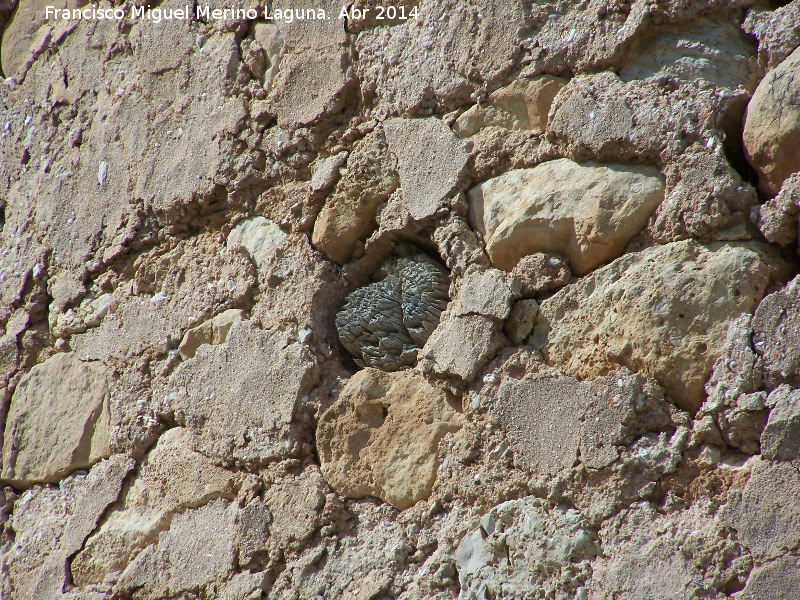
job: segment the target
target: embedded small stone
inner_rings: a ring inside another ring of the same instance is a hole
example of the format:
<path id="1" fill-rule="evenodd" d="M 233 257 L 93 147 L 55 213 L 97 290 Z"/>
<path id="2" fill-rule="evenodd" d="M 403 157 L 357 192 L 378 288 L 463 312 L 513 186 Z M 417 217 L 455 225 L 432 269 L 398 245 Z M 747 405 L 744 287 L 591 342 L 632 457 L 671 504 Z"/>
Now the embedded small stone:
<path id="1" fill-rule="evenodd" d="M 409 256 L 388 258 L 375 275 L 380 279 L 349 294 L 343 307 L 336 317 L 336 325 L 341 343 L 355 358 L 358 365 L 364 367 L 368 366 L 393 371 L 412 366 L 416 362 L 417 354 L 439 322 L 440 315 L 449 301 L 449 278 L 446 270 L 426 254 L 419 253 Z"/>

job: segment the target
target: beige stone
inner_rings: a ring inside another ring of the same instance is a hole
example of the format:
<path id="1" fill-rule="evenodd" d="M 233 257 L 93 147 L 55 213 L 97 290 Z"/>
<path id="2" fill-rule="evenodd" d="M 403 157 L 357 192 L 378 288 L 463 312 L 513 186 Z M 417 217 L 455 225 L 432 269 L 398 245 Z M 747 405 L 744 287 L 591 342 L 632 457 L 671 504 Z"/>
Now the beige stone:
<path id="1" fill-rule="evenodd" d="M 451 405 L 452 400 L 447 393 L 435 387 L 418 374 L 410 371 L 389 373 L 369 368 L 360 371 L 350 379 L 337 400 L 321 417 L 317 429 L 317 444 L 323 477 L 338 493 L 351 498 L 375 496 L 402 510 L 429 496 L 433 487 L 439 462 L 438 445 L 445 435 L 460 429 L 461 417 Z"/>
<path id="2" fill-rule="evenodd" d="M 280 66 L 281 55 L 284 45 L 284 39 L 278 27 L 273 23 L 261 22 L 257 22 L 253 27 L 253 36 L 262 49 L 266 60 L 266 72 L 264 78 L 263 86 L 265 90 L 270 91 L 273 82 Z"/>
<path id="3" fill-rule="evenodd" d="M 718 244 L 706 247 L 690 240 L 650 248 L 638 253 L 631 253 L 569 286 L 542 302 L 533 336 L 534 344 L 542 348 L 549 362 L 567 374 L 583 379 L 589 379 L 622 365 L 659 381 L 682 408 L 695 411 L 703 401 L 705 383 L 724 343 L 728 324 L 737 317 L 754 309 L 772 280 L 775 272 L 757 246 Z"/>
<path id="4" fill-rule="evenodd" d="M 251 320 L 237 320 L 231 325 L 225 344 L 200 346 L 193 360 L 182 362 L 162 392 L 180 424 L 185 424 L 193 433 L 193 447 L 218 461 L 260 465 L 289 453 L 293 443 L 289 426 L 295 416 L 295 409 L 302 397 L 311 391 L 320 376 L 316 360 L 307 346 L 293 339 L 288 332 L 261 330 Z"/>
<path id="5" fill-rule="evenodd" d="M 480 184 L 469 191 L 470 215 L 473 226 L 482 233 L 488 254 L 496 267 L 509 271 L 526 255 L 536 252 L 556 252 L 568 258 L 573 271 L 581 275 L 621 255 L 627 242 L 645 227 L 650 216 L 664 198 L 664 179 L 654 167 L 605 164 L 593 162 L 578 164 L 568 159 L 558 159 L 527 169 L 514 170 Z"/>
<path id="6" fill-rule="evenodd" d="M 458 295 L 457 301 L 451 312 L 455 315 L 478 314 L 502 320 L 508 317 L 511 310 L 511 300 L 519 296 L 519 283 L 497 269 L 489 269 L 485 271 L 473 271 L 466 274 Z"/>
<path id="7" fill-rule="evenodd" d="M 746 114 L 743 135 L 745 154 L 749 162 L 759 174 L 759 188 L 766 194 L 773 196 L 778 193 L 784 180 L 795 172 L 800 171 L 800 106 L 797 101 L 800 90 L 800 48 L 798 48 L 774 70 L 767 74 L 758 86 L 748 106 Z"/>
<path id="8" fill-rule="evenodd" d="M 469 155 L 464 145 L 442 121 L 434 117 L 422 119 L 411 119 L 397 118 L 387 121 L 384 126 L 389 149 L 397 160 L 403 204 L 414 219 L 421 220 L 434 214 L 444 203 L 446 198 L 455 191 L 466 166 Z"/>
<path id="9" fill-rule="evenodd" d="M 263 217 L 251 217 L 240 222 L 232 229 L 227 238 L 227 248 L 234 248 L 239 245 L 245 247 L 258 268 L 263 268 L 278 248 L 284 245 L 288 237 L 287 233 L 271 221 Z"/>
<path id="10" fill-rule="evenodd" d="M 453 375 L 470 382 L 484 366 L 507 341 L 500 332 L 501 324 L 495 319 L 478 314 L 469 314 L 458 316 L 445 312 L 439 326 L 433 333 L 420 353 L 423 358 L 429 361 L 434 372 L 444 375 Z"/>
<path id="11" fill-rule="evenodd" d="M 492 409 L 507 435 L 517 463 L 536 474 L 549 476 L 580 463 L 594 469 L 605 468 L 619 458 L 621 448 L 643 432 L 662 428 L 670 423 L 669 410 L 663 399 L 663 391 L 640 376 L 623 369 L 589 382 L 581 382 L 571 377 L 544 375 L 518 380 L 505 377 L 500 386 Z"/>
<path id="12" fill-rule="evenodd" d="M 240 309 L 229 309 L 198 326 L 187 331 L 182 340 L 179 346 L 179 350 L 184 360 L 194 357 L 198 347 L 204 344 L 217 345 L 226 342 L 228 332 L 233 323 L 243 317 L 243 311 Z"/>
<path id="13" fill-rule="evenodd" d="M 505 87 L 498 89 L 490 95 L 487 104 L 472 106 L 456 120 L 453 129 L 458 136 L 463 138 L 473 135 L 483 128 L 489 126 L 511 129 L 531 130 L 541 132 L 546 131 L 548 114 L 553 100 L 560 89 L 566 84 L 567 80 L 549 75 L 542 75 L 529 79 L 520 79 Z"/>
<path id="14" fill-rule="evenodd" d="M 72 353 L 56 355 L 36 366 L 20 383 L 13 395 L 7 418 L 3 448 L 2 479 L 14 485 L 25 487 L 37 482 L 55 482 L 71 471 L 88 467 L 103 458 L 109 456 L 110 420 L 106 366 L 97 362 L 82 362 Z"/>
<path id="15" fill-rule="evenodd" d="M 390 156 L 382 128 L 378 128 L 354 144 L 352 153 L 348 156 L 346 168 L 333 193 L 317 217 L 312 235 L 312 244 L 334 261 L 344 264 L 351 259 L 355 243 L 365 240 L 376 226 L 377 206 L 386 201 L 399 184 L 395 160 Z"/>
<path id="16" fill-rule="evenodd" d="M 30 61 L 45 48 L 51 37 L 54 23 L 52 18 L 48 19 L 45 15 L 46 6 L 51 6 L 58 9 L 68 9 L 79 8 L 87 4 L 87 0 L 63 0 L 47 1 L 28 0 L 18 3 L 18 8 L 2 33 L 2 43 L 0 43 L 0 62 L 3 74 L 7 77 L 17 77 L 24 76 Z"/>
<path id="17" fill-rule="evenodd" d="M 156 540 L 160 530 L 178 513 L 190 507 L 198 506 L 220 497 L 233 497 L 240 479 L 236 474 L 213 465 L 208 458 L 192 450 L 190 432 L 184 428 L 177 427 L 164 432 L 156 445 L 143 460 L 137 477 L 125 494 L 120 505 L 108 515 L 101 527 L 86 542 L 72 562 L 72 579 L 80 586 L 101 582 L 109 575 L 123 571 L 142 549 Z"/>

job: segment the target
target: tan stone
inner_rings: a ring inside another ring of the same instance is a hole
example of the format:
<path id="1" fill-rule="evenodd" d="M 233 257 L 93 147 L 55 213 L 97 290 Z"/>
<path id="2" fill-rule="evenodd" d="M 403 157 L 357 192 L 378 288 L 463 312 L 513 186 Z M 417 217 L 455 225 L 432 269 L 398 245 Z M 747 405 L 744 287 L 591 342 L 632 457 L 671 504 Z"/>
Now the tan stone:
<path id="1" fill-rule="evenodd" d="M 246 248 L 257 268 L 261 269 L 275 253 L 286 241 L 288 237 L 287 233 L 271 221 L 263 217 L 251 217 L 240 222 L 232 229 L 227 238 L 227 245 L 229 249 L 240 245 Z"/>
<path id="2" fill-rule="evenodd" d="M 109 575 L 124 570 L 143 548 L 155 541 L 165 524 L 176 514 L 190 507 L 195 507 L 220 497 L 233 497 L 240 478 L 234 473 L 213 465 L 208 458 L 192 450 L 190 432 L 184 428 L 177 427 L 164 432 L 156 445 L 143 460 L 137 477 L 125 494 L 119 507 L 108 515 L 101 527 L 85 543 L 83 548 L 72 561 L 72 579 L 80 586 L 101 582 Z"/>
<path id="3" fill-rule="evenodd" d="M 350 379 L 337 400 L 321 417 L 317 429 L 317 444 L 323 477 L 338 493 L 351 498 L 375 496 L 402 510 L 429 496 L 433 487 L 439 462 L 438 444 L 445 435 L 460 429 L 461 417 L 450 404 L 452 400 L 447 393 L 435 387 L 418 374 L 411 371 L 388 373 L 369 368 L 360 371 Z"/>
<path id="4" fill-rule="evenodd" d="M 422 119 L 411 119 L 397 118 L 387 121 L 384 125 L 389 149 L 397 159 L 403 204 L 414 219 L 420 220 L 432 215 L 443 205 L 446 198 L 456 189 L 469 157 L 464 142 L 458 139 L 442 121 L 434 117 Z"/>
<path id="5" fill-rule="evenodd" d="M 539 306 L 535 299 L 524 299 L 515 303 L 504 326 L 504 330 L 512 342 L 517 345 L 522 344 L 533 329 L 536 318 L 538 314 Z"/>
<path id="6" fill-rule="evenodd" d="M 490 95 L 487 103 L 483 105 L 478 104 L 470 108 L 456 120 L 453 129 L 460 138 L 469 137 L 484 127 L 491 126 L 512 129 L 531 130 L 541 132 L 546 131 L 548 114 L 553 100 L 560 89 L 567 83 L 566 79 L 549 75 L 541 75 L 530 79 L 520 79 L 505 87 L 498 89 Z"/>
<path id="7" fill-rule="evenodd" d="M 399 184 L 399 178 L 395 171 L 396 161 L 390 156 L 382 128 L 378 128 L 353 145 L 353 150 L 347 160 L 346 171 L 340 179 L 334 192 L 320 212 L 315 222 L 312 238 L 313 245 L 337 263 L 344 264 L 351 259 L 354 246 L 357 242 L 365 240 L 375 227 L 377 208 L 382 202 L 386 201 Z"/>
<path id="8" fill-rule="evenodd" d="M 774 70 L 767 74 L 758 86 L 748 106 L 746 114 L 743 135 L 745 154 L 749 162 L 759 174 L 759 188 L 766 194 L 772 196 L 778 193 L 784 180 L 795 172 L 800 171 L 800 106 L 797 101 L 800 90 L 800 48 L 798 48 Z"/>
<path id="9" fill-rule="evenodd" d="M 3 74 L 7 77 L 19 77 L 27 71 L 27 63 L 35 58 L 36 54 L 44 49 L 49 41 L 52 34 L 54 20 L 45 16 L 46 6 L 51 6 L 58 9 L 68 9 L 79 8 L 87 3 L 87 0 L 61 0 L 49 1 L 26 0 L 18 3 L 18 7 L 2 33 L 2 43 L 0 43 L 0 62 Z"/>
<path id="10" fill-rule="evenodd" d="M 466 381 L 474 379 L 481 367 L 488 362 L 507 341 L 500 331 L 501 325 L 497 320 L 478 314 L 469 314 L 458 316 L 445 312 L 439 326 L 433 333 L 420 353 L 423 358 L 429 361 L 434 372 L 443 375 L 454 375 Z"/>
<path id="11" fill-rule="evenodd" d="M 290 426 L 300 399 L 311 391 L 319 377 L 316 359 L 307 346 L 291 338 L 288 332 L 261 330 L 251 320 L 237 320 L 231 325 L 225 344 L 200 346 L 193 360 L 182 362 L 162 392 L 180 424 L 185 424 L 193 433 L 193 447 L 216 460 L 229 464 L 233 462 L 255 466 L 288 454 L 293 445 Z"/>
<path id="12" fill-rule="evenodd" d="M 654 167 L 605 164 L 593 162 L 578 164 L 568 159 L 560 159 L 541 164 L 531 169 L 514 170 L 480 184 L 469 191 L 470 215 L 473 226 L 483 234 L 488 254 L 496 267 L 509 271 L 525 256 L 535 252 L 554 251 L 568 258 L 573 271 L 581 275 L 621 255 L 627 242 L 645 227 L 650 216 L 664 198 L 664 179 Z"/>
<path id="13" fill-rule="evenodd" d="M 187 331 L 182 340 L 179 346 L 179 350 L 184 360 L 194 357 L 198 347 L 204 344 L 218 345 L 226 342 L 228 331 L 234 322 L 242 318 L 244 312 L 240 309 L 229 309 L 198 326 Z"/>
<path id="14" fill-rule="evenodd" d="M 106 367 L 99 362 L 82 362 L 72 353 L 56 355 L 36 366 L 20 383 L 13 395 L 7 418 L 3 448 L 2 480 L 22 488 L 37 482 L 55 482 L 74 469 L 86 468 L 109 455 L 110 419 Z"/>
<path id="15" fill-rule="evenodd" d="M 650 248 L 641 252 L 629 254 L 569 286 L 542 302 L 533 336 L 533 343 L 542 348 L 548 361 L 566 374 L 582 379 L 590 379 L 623 365 L 660 382 L 680 406 L 695 411 L 703 401 L 705 383 L 724 343 L 728 324 L 742 314 L 751 312 L 763 296 L 775 272 L 757 246 L 718 244 L 706 247 L 689 240 Z"/>
<path id="16" fill-rule="evenodd" d="M 458 295 L 457 301 L 451 312 L 455 315 L 478 314 L 502 320 L 508 317 L 511 310 L 511 302 L 514 297 L 519 297 L 519 283 L 497 269 L 489 269 L 485 271 L 473 271 L 466 274 Z"/>

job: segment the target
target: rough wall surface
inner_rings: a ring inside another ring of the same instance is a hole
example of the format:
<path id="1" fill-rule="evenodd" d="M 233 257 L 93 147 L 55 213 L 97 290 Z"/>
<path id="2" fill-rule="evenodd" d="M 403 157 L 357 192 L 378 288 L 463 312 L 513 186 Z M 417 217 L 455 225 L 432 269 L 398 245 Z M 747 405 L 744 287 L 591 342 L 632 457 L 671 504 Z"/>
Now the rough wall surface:
<path id="1" fill-rule="evenodd" d="M 59 0 L 53 8 L 119 9 L 122 18 L 48 18 L 45 0 L 0 1 L 0 600 L 500 599 L 504 600 L 800 599 L 800 258 L 797 253 L 800 204 L 800 0 L 620 0 L 550 3 L 509 0 L 414 0 L 349 2 L 208 4 L 209 9 L 252 8 L 254 12 L 176 16 L 186 3 L 167 0 L 134 17 L 135 2 Z M 373 293 L 411 246 L 436 273 L 436 294 L 421 277 L 399 277 L 389 295 Z M 341 343 L 337 319 L 347 298 L 371 298 L 347 311 L 347 335 L 370 344 Z M 398 346 L 397 322 L 413 344 Z"/>

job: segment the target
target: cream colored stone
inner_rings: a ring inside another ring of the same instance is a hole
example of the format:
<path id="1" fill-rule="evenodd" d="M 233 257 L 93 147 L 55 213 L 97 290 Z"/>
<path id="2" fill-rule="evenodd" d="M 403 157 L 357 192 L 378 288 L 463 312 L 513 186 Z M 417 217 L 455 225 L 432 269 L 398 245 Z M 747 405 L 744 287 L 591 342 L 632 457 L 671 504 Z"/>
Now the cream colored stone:
<path id="1" fill-rule="evenodd" d="M 337 400 L 321 417 L 317 429 L 317 444 L 323 477 L 338 493 L 351 498 L 361 498 L 369 495 L 379 497 L 401 511 L 429 496 L 433 487 L 439 462 L 438 444 L 445 435 L 460 429 L 462 417 L 450 404 L 452 400 L 447 393 L 433 386 L 420 375 L 409 371 L 389 373 L 370 368 L 360 371 L 350 379 Z"/>
<path id="2" fill-rule="evenodd" d="M 706 247 L 691 240 L 649 248 L 641 252 L 629 254 L 569 286 L 542 302 L 532 341 L 543 350 L 548 361 L 566 374 L 582 379 L 591 379 L 622 365 L 659 381 L 682 408 L 693 411 L 699 407 L 705 395 L 703 387 L 721 350 L 729 323 L 740 315 L 751 312 L 762 298 L 775 272 L 757 246 L 718 244 Z"/>
<path id="3" fill-rule="evenodd" d="M 746 114 L 743 135 L 745 154 L 749 162 L 759 174 L 759 189 L 772 197 L 780 191 L 783 181 L 793 173 L 800 171 L 800 103 L 796 100 L 800 94 L 800 48 L 798 48 L 774 70 L 767 74 L 758 86 L 748 106 Z"/>
<path id="4" fill-rule="evenodd" d="M 227 245 L 229 249 L 240 245 L 245 247 L 258 268 L 261 269 L 274 254 L 276 250 L 284 244 L 289 236 L 283 230 L 270 220 L 260 216 L 246 219 L 238 223 L 230 232 L 227 239 Z"/>
<path id="5" fill-rule="evenodd" d="M 530 130 L 541 132 L 545 131 L 550 107 L 558 91 L 567 83 L 566 79 L 549 75 L 542 75 L 529 79 L 520 79 L 505 87 L 498 89 L 490 95 L 487 103 L 483 105 L 478 104 L 470 108 L 457 119 L 453 129 L 460 138 L 469 137 L 484 127 L 491 126 L 513 129 Z"/>
<path id="6" fill-rule="evenodd" d="M 539 306 L 535 299 L 524 299 L 515 303 L 504 326 L 504 330 L 514 344 L 518 345 L 523 343 L 532 330 L 538 314 Z"/>
<path id="7" fill-rule="evenodd" d="M 36 366 L 20 383 L 13 395 L 7 418 L 3 448 L 2 479 L 16 486 L 27 487 L 37 482 L 55 482 L 73 470 L 86 468 L 109 455 L 110 419 L 106 367 L 100 362 L 82 362 L 72 353 L 56 355 Z"/>
<path id="8" fill-rule="evenodd" d="M 179 350 L 184 360 L 194 357 L 198 347 L 204 344 L 218 345 L 226 341 L 228 331 L 234 322 L 242 318 L 244 312 L 240 309 L 229 309 L 198 326 L 187 331 L 182 340 L 179 346 Z"/>
<path id="9" fill-rule="evenodd" d="M 541 164 L 534 168 L 511 171 L 470 189 L 470 216 L 473 226 L 483 234 L 488 254 L 496 267 L 509 271 L 525 256 L 535 252 L 554 251 L 568 258 L 573 271 L 581 275 L 621 255 L 627 242 L 644 228 L 650 215 L 661 202 L 664 195 L 664 179 L 654 167 L 605 164 L 593 162 L 578 164 L 568 159 L 560 159 Z"/>

